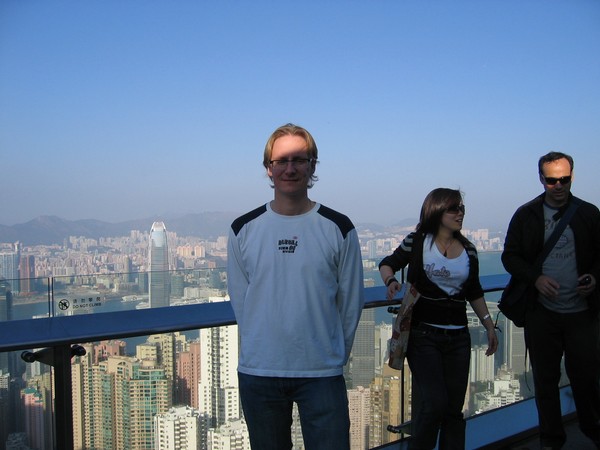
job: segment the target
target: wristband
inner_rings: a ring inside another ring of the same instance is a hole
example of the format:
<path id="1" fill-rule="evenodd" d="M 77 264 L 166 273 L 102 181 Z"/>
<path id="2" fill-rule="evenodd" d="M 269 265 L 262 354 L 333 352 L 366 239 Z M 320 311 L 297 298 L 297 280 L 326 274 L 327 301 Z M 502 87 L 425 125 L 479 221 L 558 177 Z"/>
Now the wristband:
<path id="1" fill-rule="evenodd" d="M 387 288 L 388 287 L 389 287 L 392 282 L 396 282 L 399 283 L 397 279 L 393 276 L 389 278 L 388 279 L 385 284 Z"/>
<path id="2" fill-rule="evenodd" d="M 490 318 L 490 314 L 489 313 L 485 315 L 481 320 L 482 324 L 486 319 Z"/>

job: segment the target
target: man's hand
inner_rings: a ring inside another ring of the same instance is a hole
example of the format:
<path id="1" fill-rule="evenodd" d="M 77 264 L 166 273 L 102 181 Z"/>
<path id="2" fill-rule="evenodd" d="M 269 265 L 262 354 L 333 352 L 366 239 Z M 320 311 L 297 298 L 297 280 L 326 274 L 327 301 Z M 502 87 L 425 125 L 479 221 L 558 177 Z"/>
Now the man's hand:
<path id="1" fill-rule="evenodd" d="M 578 285 L 576 289 L 579 294 L 584 297 L 588 296 L 593 292 L 596 287 L 596 280 L 594 276 L 590 274 L 585 274 L 578 278 Z"/>
<path id="2" fill-rule="evenodd" d="M 545 297 L 549 299 L 555 299 L 558 294 L 558 290 L 560 286 L 558 282 L 552 278 L 545 275 L 540 275 L 535 282 L 535 286 L 538 291 Z"/>

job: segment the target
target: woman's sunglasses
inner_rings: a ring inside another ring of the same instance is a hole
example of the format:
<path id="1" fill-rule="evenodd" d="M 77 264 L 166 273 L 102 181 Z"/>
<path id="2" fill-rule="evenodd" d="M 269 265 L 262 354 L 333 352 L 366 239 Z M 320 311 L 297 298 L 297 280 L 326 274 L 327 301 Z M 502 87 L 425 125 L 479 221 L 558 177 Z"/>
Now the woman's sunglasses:
<path id="1" fill-rule="evenodd" d="M 464 204 L 456 204 L 446 208 L 445 212 L 452 214 L 457 214 L 460 212 L 465 213 L 465 208 Z"/>

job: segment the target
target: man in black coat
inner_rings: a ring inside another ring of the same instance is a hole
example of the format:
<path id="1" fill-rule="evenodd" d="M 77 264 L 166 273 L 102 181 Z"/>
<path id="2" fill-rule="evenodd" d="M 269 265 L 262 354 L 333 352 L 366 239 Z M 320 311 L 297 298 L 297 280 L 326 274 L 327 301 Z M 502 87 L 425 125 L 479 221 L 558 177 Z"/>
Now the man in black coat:
<path id="1" fill-rule="evenodd" d="M 526 281 L 535 287 L 534 309 L 528 313 L 524 329 L 526 344 L 529 350 L 533 374 L 542 448 L 560 449 L 566 440 L 560 404 L 559 385 L 562 358 L 564 353 L 566 371 L 570 381 L 581 430 L 600 448 L 600 393 L 599 380 L 600 372 L 598 313 L 600 298 L 597 282 L 600 278 L 600 212 L 595 205 L 575 198 L 570 192 L 573 179 L 573 158 L 563 153 L 551 152 L 540 158 L 538 163 L 539 179 L 544 188 L 544 193 L 518 208 L 511 220 L 508 228 L 502 260 L 505 268 L 516 279 Z M 536 267 L 534 263 L 543 246 L 569 205 L 575 199 L 581 203 L 541 267 Z"/>

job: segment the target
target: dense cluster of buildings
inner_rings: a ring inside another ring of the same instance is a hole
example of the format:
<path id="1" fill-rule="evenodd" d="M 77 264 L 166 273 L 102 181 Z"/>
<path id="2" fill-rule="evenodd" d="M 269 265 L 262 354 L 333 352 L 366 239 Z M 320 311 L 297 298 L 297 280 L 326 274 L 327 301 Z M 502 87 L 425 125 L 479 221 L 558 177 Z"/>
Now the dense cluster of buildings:
<path id="1" fill-rule="evenodd" d="M 173 449 L 244 450 L 250 448 L 238 394 L 237 368 L 238 338 L 236 325 L 189 332 L 148 336 L 144 342 L 132 340 L 85 343 L 86 355 L 73 358 L 74 441 L 76 449 Z M 64 300 L 70 300 L 69 314 L 100 313 L 110 305 L 122 307 L 156 307 L 188 302 L 218 302 L 227 300 L 225 264 L 226 256 L 226 237 L 211 241 L 199 238 L 182 238 L 168 231 L 164 223 L 155 221 L 149 232 L 132 231 L 129 236 L 95 240 L 81 237 L 71 237 L 60 245 L 30 247 L 22 243 L 2 244 L 0 255 L 0 321 L 23 317 L 14 317 L 19 305 L 32 302 L 48 293 L 38 286 L 51 277 Z M 351 440 L 353 449 L 368 449 L 398 439 L 386 428 L 410 419 L 412 402 L 410 370 L 396 371 L 387 366 L 387 343 L 392 333 L 392 314 L 366 308 L 359 324 L 350 361 L 345 369 L 351 416 Z M 8 354 L 0 354 L 0 415 L 12 418 L 0 424 L 0 439 L 7 449 L 50 449 L 52 440 L 52 378 L 49 368 L 38 362 L 27 364 Z M 469 317 L 473 346 L 469 389 L 464 408 L 467 416 L 521 399 L 521 381 L 526 368 L 522 331 L 504 322 L 502 351 L 490 357 L 485 357 L 485 334 L 474 315 Z M 377 260 L 394 249 L 409 230 L 400 228 L 392 233 L 360 232 L 367 286 L 378 284 L 376 269 Z M 486 229 L 466 233 L 482 249 L 500 249 L 499 238 L 490 238 Z M 303 449 L 299 420 L 294 420 L 294 448 Z M 73 307 L 89 298 L 98 308 L 77 309 Z"/>

